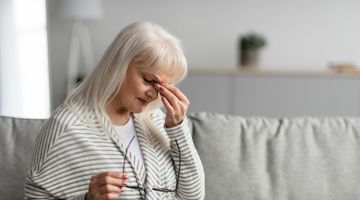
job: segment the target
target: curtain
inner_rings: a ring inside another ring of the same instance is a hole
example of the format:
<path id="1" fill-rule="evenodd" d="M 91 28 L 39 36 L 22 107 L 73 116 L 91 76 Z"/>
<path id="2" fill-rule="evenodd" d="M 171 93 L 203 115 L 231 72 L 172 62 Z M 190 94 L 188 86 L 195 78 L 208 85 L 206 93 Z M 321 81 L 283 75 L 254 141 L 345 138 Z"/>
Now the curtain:
<path id="1" fill-rule="evenodd" d="M 50 102 L 48 56 L 47 40 L 46 21 L 46 0 L 0 0 L 0 115 L 27 118 L 47 118 L 50 113 Z"/>

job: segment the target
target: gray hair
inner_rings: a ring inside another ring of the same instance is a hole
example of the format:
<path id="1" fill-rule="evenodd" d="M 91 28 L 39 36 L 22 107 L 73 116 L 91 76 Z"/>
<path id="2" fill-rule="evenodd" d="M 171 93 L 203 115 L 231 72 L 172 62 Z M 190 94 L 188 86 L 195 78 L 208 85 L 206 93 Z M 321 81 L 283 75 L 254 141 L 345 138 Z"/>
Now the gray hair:
<path id="1" fill-rule="evenodd" d="M 92 120 L 98 124 L 100 123 L 101 128 L 105 128 L 102 122 L 103 117 L 108 118 L 106 111 L 106 104 L 114 98 L 121 86 L 127 71 L 129 64 L 140 62 L 146 64 L 146 67 L 156 66 L 158 70 L 173 74 L 172 84 L 176 84 L 183 80 L 187 73 L 187 63 L 181 47 L 181 42 L 157 24 L 145 21 L 140 21 L 128 25 L 122 29 L 106 51 L 101 60 L 94 70 L 70 93 L 65 101 L 65 105 L 72 111 L 79 116 L 87 120 Z M 161 101 L 159 97 L 157 100 L 149 104 L 145 110 L 139 114 L 143 122 L 143 124 L 150 132 L 155 134 L 164 145 L 166 138 L 162 137 L 160 132 L 151 121 L 150 116 L 152 111 L 161 106 Z M 95 112 L 95 119 L 92 117 Z"/>

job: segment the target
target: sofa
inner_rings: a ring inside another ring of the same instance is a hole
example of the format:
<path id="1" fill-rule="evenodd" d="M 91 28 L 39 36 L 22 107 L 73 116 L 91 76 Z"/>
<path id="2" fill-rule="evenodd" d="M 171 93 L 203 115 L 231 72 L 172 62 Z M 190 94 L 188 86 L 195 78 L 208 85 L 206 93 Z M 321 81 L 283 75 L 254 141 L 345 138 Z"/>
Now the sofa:
<path id="1" fill-rule="evenodd" d="M 0 117 L 0 200 L 19 200 L 24 198 L 24 185 L 27 169 L 31 161 L 32 150 L 33 150 L 35 138 L 39 129 L 45 120 L 41 119 L 27 119 L 8 117 Z"/>
<path id="2" fill-rule="evenodd" d="M 316 118 L 312 117 L 282 118 L 246 117 L 225 115 L 220 113 L 201 112 L 188 114 L 190 128 L 192 129 L 193 139 L 203 164 L 205 172 L 206 192 L 206 199 L 211 200 L 227 199 L 262 200 L 345 200 L 360 199 L 360 117 L 346 117 Z M 29 164 L 36 134 L 44 120 L 34 119 L 23 119 L 7 117 L 0 117 L 0 199 L 23 199 L 23 185 L 27 168 Z"/>

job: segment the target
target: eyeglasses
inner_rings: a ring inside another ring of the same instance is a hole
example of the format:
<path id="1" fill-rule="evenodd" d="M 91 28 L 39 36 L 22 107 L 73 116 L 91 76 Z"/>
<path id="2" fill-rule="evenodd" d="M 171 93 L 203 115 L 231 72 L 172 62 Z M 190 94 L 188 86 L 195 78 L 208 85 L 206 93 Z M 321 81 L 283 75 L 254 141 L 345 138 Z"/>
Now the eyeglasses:
<path id="1" fill-rule="evenodd" d="M 176 177 L 176 184 L 175 189 L 161 188 L 152 188 L 152 190 L 160 192 L 176 192 L 178 187 L 179 181 L 180 172 L 181 166 L 181 154 L 179 145 L 177 140 L 175 140 L 177 148 L 179 153 L 179 157 L 178 170 Z M 127 147 L 126 148 L 123 165 L 122 172 L 126 171 L 125 170 L 125 166 L 126 164 L 125 160 L 128 160 L 127 155 L 127 153 L 131 144 L 135 137 L 135 134 L 130 141 Z M 145 191 L 146 190 L 142 187 L 138 186 L 131 186 L 127 185 L 126 187 L 132 189 L 136 189 Z M 172 160 L 173 166 L 175 166 L 175 162 L 173 158 Z"/>

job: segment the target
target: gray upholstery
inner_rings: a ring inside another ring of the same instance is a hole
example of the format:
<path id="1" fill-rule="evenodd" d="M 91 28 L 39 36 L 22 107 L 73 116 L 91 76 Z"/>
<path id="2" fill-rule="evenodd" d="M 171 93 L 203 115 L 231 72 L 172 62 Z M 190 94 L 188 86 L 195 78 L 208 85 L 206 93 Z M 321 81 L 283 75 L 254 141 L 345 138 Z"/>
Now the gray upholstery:
<path id="1" fill-rule="evenodd" d="M 256 118 L 245 118 L 212 113 L 193 113 L 189 115 L 194 141 L 204 166 L 206 178 L 206 200 L 213 200 L 241 199 L 248 200 L 342 200 L 360 199 L 360 118 L 306 118 L 284 119 Z M 29 166 L 35 137 L 43 121 L 35 119 L 20 119 L 5 117 L 0 117 L 0 199 L 8 199 L 15 200 L 23 198 L 23 185 L 27 168 Z"/>
<path id="2" fill-rule="evenodd" d="M 262 200 L 354 200 L 360 198 L 360 118 L 308 118 L 286 119 L 252 118 L 245 118 L 207 113 L 191 114 L 194 141 L 205 169 L 206 185 L 206 200 L 229 199 Z"/>
<path id="3" fill-rule="evenodd" d="M 23 199 L 24 195 L 23 190 L 26 172 L 31 160 L 31 153 L 33 149 L 36 135 L 40 127 L 44 120 L 36 119 L 25 119 L 6 117 L 0 117 L 0 199 L 13 200 Z"/>

